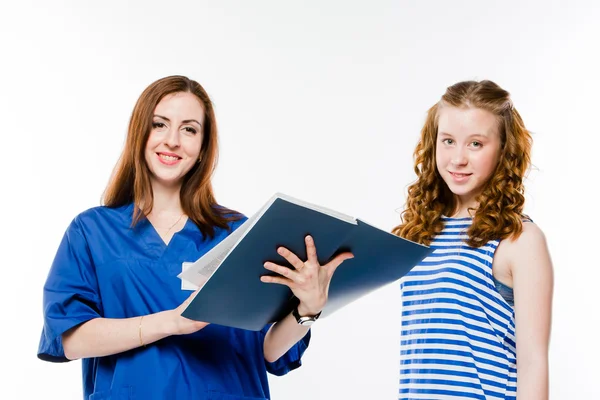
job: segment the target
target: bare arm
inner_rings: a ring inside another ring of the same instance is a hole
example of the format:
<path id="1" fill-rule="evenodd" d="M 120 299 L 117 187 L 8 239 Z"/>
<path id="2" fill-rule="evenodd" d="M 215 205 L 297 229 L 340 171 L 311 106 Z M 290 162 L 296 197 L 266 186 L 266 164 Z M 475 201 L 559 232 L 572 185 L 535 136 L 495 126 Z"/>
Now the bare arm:
<path id="1" fill-rule="evenodd" d="M 152 343 L 171 335 L 186 334 L 192 333 L 201 329 L 207 325 L 203 322 L 193 321 L 180 316 L 182 312 L 197 293 L 195 291 L 185 302 L 175 309 L 137 317 L 121 319 L 95 318 L 73 328 L 63 334 L 62 338 L 65 357 L 71 360 L 82 358 L 99 357 L 116 354 Z"/>
<path id="2" fill-rule="evenodd" d="M 307 333 L 310 328 L 298 324 L 294 316 L 291 313 L 283 319 L 272 326 L 267 333 L 264 343 L 264 356 L 266 361 L 270 362 L 274 362 L 287 352 L 292 346 L 303 338 Z M 310 315 L 308 312 L 302 315 Z"/>
<path id="3" fill-rule="evenodd" d="M 548 350 L 550 337 L 553 287 L 553 269 L 545 237 L 540 229 L 534 223 L 524 223 L 522 235 L 509 246 L 509 252 L 515 297 L 515 307 L 517 351 L 517 398 L 532 400 L 547 400 L 549 396 Z"/>

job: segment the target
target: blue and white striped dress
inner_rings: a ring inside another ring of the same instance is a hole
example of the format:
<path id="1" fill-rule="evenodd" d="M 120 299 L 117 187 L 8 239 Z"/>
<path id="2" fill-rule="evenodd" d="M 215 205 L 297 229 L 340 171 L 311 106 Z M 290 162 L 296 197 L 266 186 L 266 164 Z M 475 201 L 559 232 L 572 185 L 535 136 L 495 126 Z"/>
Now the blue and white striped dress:
<path id="1" fill-rule="evenodd" d="M 464 242 L 467 238 L 466 231 L 472 222 L 471 218 L 444 218 L 445 227 L 432 243 L 433 252 L 401 280 L 402 302 L 402 319 L 399 399 L 516 399 L 516 350 L 514 308 L 505 301 L 496 288 L 492 272 L 493 256 L 500 241 L 494 240 L 479 248 L 470 247 Z"/>

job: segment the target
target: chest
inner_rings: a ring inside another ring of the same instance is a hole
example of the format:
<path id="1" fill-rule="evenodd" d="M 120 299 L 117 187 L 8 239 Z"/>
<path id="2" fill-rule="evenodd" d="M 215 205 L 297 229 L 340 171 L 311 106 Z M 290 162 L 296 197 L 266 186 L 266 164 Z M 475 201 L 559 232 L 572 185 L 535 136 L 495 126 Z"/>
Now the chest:
<path id="1" fill-rule="evenodd" d="M 105 317 L 119 318 L 151 313 L 175 308 L 189 296 L 191 291 L 184 287 L 178 275 L 182 270 L 182 263 L 195 261 L 222 239 L 221 235 L 212 239 L 206 239 L 195 230 L 188 226 L 173 235 L 168 244 L 164 242 L 158 233 L 150 227 L 142 225 L 134 229 L 127 227 L 120 229 L 95 229 L 87 235 L 87 241 Z"/>
<path id="2" fill-rule="evenodd" d="M 147 216 L 149 223 L 148 230 L 154 230 L 156 234 L 166 246 L 168 246 L 175 233 L 180 231 L 186 224 L 187 216 L 184 217 L 184 214 L 180 214 L 179 217 L 157 216 L 151 214 Z"/>
<path id="3" fill-rule="evenodd" d="M 466 231 L 467 225 L 459 228 L 446 229 L 442 234 L 437 236 L 431 244 L 433 252 L 418 265 L 407 275 L 406 280 L 408 286 L 414 285 L 426 290 L 430 288 L 434 290 L 446 290 L 462 292 L 467 291 L 473 295 L 483 294 L 494 287 L 493 274 L 493 265 L 498 242 L 491 241 L 478 248 L 471 247 L 466 242 L 467 238 Z"/>

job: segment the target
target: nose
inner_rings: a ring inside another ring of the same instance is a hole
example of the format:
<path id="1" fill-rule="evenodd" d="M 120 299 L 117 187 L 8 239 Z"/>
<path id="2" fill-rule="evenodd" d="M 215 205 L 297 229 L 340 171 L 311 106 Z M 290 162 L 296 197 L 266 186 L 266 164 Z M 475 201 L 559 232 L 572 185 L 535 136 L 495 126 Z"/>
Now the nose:
<path id="1" fill-rule="evenodd" d="M 176 148 L 180 146 L 179 130 L 175 127 L 171 127 L 169 130 L 168 134 L 165 139 L 165 143 L 168 147 L 172 148 Z"/>
<path id="2" fill-rule="evenodd" d="M 467 164 L 468 162 L 466 155 L 466 150 L 461 147 L 457 147 L 453 153 L 452 156 L 451 161 L 452 165 L 457 166 L 463 166 Z"/>

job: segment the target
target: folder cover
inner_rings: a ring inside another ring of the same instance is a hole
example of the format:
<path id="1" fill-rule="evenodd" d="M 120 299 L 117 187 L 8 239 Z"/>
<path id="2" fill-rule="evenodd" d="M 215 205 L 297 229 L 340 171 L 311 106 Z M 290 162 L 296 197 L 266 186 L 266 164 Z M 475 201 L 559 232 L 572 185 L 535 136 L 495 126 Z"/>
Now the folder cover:
<path id="1" fill-rule="evenodd" d="M 274 273 L 263 268 L 264 262 L 271 261 L 281 265 L 289 265 L 285 259 L 277 253 L 277 247 L 284 246 L 302 259 L 306 260 L 305 236 L 310 234 L 314 240 L 320 265 L 324 265 L 337 254 L 344 251 L 351 251 L 355 258 L 344 261 L 334 273 L 330 286 L 327 304 L 321 315 L 321 319 L 346 305 L 381 287 L 400 279 L 432 251 L 429 247 L 412 242 L 370 225 L 361 220 L 278 193 L 271 198 L 261 209 L 224 240 L 180 274 L 180 278 L 200 287 L 200 291 L 182 314 L 185 318 L 250 330 L 260 330 L 267 324 L 278 321 L 291 312 L 298 302 L 289 288 L 283 285 L 260 282 L 260 276 Z"/>

